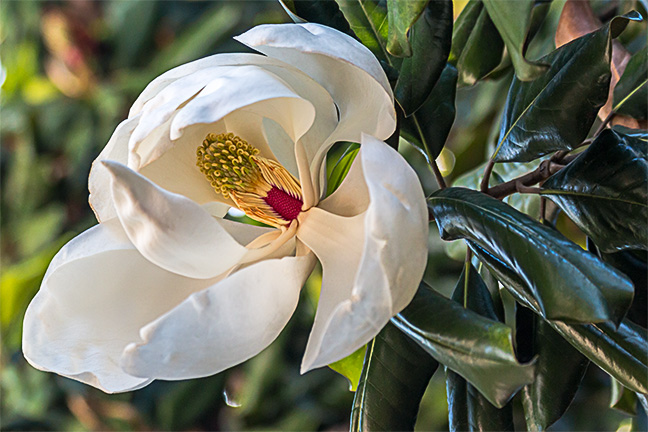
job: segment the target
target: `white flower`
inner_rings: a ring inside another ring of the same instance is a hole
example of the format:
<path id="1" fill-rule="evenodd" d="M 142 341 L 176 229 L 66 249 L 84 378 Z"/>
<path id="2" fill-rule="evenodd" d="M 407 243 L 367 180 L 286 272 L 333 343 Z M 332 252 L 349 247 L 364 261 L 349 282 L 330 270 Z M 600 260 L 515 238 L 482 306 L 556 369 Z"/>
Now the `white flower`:
<path id="1" fill-rule="evenodd" d="M 407 306 L 417 288 L 426 264 L 427 212 L 422 188 L 409 164 L 383 141 L 395 130 L 393 95 L 379 63 L 366 48 L 348 36 L 324 26 L 287 24 L 259 26 L 236 38 L 263 54 L 220 54 L 189 63 L 161 75 L 146 87 L 93 165 L 89 180 L 90 202 L 100 223 L 69 242 L 54 258 L 24 318 L 23 355 L 33 366 L 82 381 L 111 393 L 141 388 L 155 379 L 187 379 L 214 374 L 256 355 L 276 338 L 295 310 L 300 290 L 318 258 L 323 268 L 323 284 L 317 312 L 302 364 L 302 372 L 334 362 L 351 353 L 373 338 L 391 317 Z M 361 142 L 361 148 L 347 177 L 335 192 L 323 200 L 326 152 L 337 141 Z M 277 228 L 263 228 L 222 219 L 231 205 Z M 241 172 L 229 158 L 235 152 Z"/>

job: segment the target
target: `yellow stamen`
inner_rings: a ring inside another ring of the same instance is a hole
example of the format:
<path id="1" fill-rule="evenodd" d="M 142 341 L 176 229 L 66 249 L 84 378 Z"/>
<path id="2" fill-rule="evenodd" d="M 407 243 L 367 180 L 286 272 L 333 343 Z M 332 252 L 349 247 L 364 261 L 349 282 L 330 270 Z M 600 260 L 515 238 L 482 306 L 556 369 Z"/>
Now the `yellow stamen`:
<path id="1" fill-rule="evenodd" d="M 231 133 L 208 134 L 203 142 L 197 149 L 197 165 L 216 192 L 231 200 L 250 217 L 256 220 L 276 227 L 289 225 L 299 211 L 303 201 L 299 181 L 282 166 L 275 161 L 259 156 L 259 150 L 239 137 Z"/>

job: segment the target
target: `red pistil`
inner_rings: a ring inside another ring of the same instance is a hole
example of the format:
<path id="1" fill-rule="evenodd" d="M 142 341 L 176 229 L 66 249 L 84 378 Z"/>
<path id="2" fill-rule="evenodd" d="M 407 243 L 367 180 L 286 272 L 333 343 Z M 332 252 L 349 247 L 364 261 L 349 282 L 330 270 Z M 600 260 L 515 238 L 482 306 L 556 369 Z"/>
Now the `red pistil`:
<path id="1" fill-rule="evenodd" d="M 300 199 L 295 197 L 288 193 L 274 186 L 267 192 L 267 196 L 262 199 L 271 207 L 284 219 L 288 221 L 296 219 L 301 211 L 303 203 Z"/>

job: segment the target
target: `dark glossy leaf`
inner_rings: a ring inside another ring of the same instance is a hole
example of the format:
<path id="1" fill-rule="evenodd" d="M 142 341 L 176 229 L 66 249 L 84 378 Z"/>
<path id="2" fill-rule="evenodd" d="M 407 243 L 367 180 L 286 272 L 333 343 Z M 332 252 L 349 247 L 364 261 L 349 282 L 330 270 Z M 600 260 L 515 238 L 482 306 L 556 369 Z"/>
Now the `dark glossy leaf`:
<path id="1" fill-rule="evenodd" d="M 429 0 L 413 0 L 407 1 L 391 0 L 387 0 L 388 18 L 388 25 L 387 50 L 391 55 L 398 57 L 411 57 L 412 51 L 408 35 L 411 27 L 419 18 L 426 6 Z"/>
<path id="2" fill-rule="evenodd" d="M 373 0 L 335 0 L 352 30 L 361 42 L 370 49 L 377 58 L 387 62 L 389 56 L 386 50 L 386 43 L 388 35 L 388 22 L 386 5 Z"/>
<path id="3" fill-rule="evenodd" d="M 515 297 L 531 303 L 545 318 L 584 323 L 606 321 L 620 322 L 632 301 L 633 289 L 632 284 L 624 275 L 567 239 L 556 231 L 539 223 L 502 202 L 476 191 L 462 188 L 447 188 L 436 192 L 428 200 L 429 208 L 438 226 L 443 239 L 450 240 L 465 238 L 475 243 L 507 267 L 514 270 L 517 277 L 524 282 L 522 292 L 512 292 Z"/>
<path id="4" fill-rule="evenodd" d="M 571 403 L 579 387 L 590 361 L 567 342 L 544 320 L 527 308 L 519 307 L 517 312 L 516 338 L 518 351 L 523 358 L 538 357 L 536 377 L 534 382 L 524 387 L 522 391 L 522 401 L 528 430 L 545 430 L 563 415 Z"/>
<path id="5" fill-rule="evenodd" d="M 323 24 L 348 34 L 352 34 L 349 24 L 335 2 L 330 0 L 278 0 L 294 22 L 298 23 L 305 22 L 311 22 Z"/>
<path id="6" fill-rule="evenodd" d="M 425 103 L 415 114 L 401 121 L 401 132 L 402 136 L 423 151 L 429 161 L 437 158 L 443 148 L 455 118 L 455 103 L 457 72 L 453 66 L 448 64 L 444 69 L 439 79 Z"/>
<path id="7" fill-rule="evenodd" d="M 450 430 L 466 431 L 471 430 L 483 431 L 490 430 L 497 431 L 514 430 L 512 408 L 510 402 L 500 409 L 495 407 L 470 384 L 464 378 L 448 369 L 446 383 L 449 415 Z M 471 264 L 464 268 L 461 277 L 456 286 L 452 299 L 473 311 L 492 320 L 498 320 L 490 293 L 479 274 Z"/>
<path id="8" fill-rule="evenodd" d="M 623 320 L 616 330 L 610 322 L 594 324 L 568 324 L 564 322 L 548 320 L 549 325 L 574 347 L 594 363 L 629 389 L 642 393 L 648 393 L 648 337 L 646 330 L 627 320 Z M 517 301 L 533 310 L 536 314 L 542 315 L 534 299 L 528 295 L 524 282 L 516 275 L 514 271 L 487 251 L 473 242 L 467 242 L 471 248 L 504 285 L 515 297 Z"/>
<path id="9" fill-rule="evenodd" d="M 355 395 L 351 417 L 351 431 L 400 431 L 413 430 L 418 412 L 419 405 L 429 381 L 439 364 L 416 344 L 392 325 L 388 323 L 374 340 L 368 344 L 359 385 Z"/>
<path id="10" fill-rule="evenodd" d="M 590 237 L 603 252 L 613 252 L 625 249 L 648 249 L 648 243 L 648 152 L 648 133 L 642 138 L 627 135 L 609 129 L 602 132 L 587 150 L 565 168 L 552 176 L 543 184 L 542 194 L 553 201 Z"/>
<path id="11" fill-rule="evenodd" d="M 611 39 L 619 35 L 627 25 L 628 19 L 637 20 L 641 17 L 635 12 L 622 17 L 616 17 L 600 29 L 577 39 L 563 46 L 544 57 L 542 61 L 550 65 L 549 70 L 533 81 L 525 82 L 515 78 L 510 87 L 502 122 L 497 147 L 491 159 L 499 162 L 506 161 L 529 161 L 556 150 L 572 149 L 581 143 L 591 128 L 599 109 L 607 99 L 610 77 Z M 506 5 L 518 2 L 501 2 Z"/>
<path id="12" fill-rule="evenodd" d="M 637 324 L 645 328 L 648 328 L 648 265 L 645 255 L 642 259 L 633 252 L 625 251 L 612 254 L 608 254 L 597 251 L 602 260 L 610 264 L 628 276 L 633 283 L 635 289 L 635 293 L 632 304 L 627 314 L 627 318 Z M 591 246 L 588 242 L 588 249 L 592 251 Z"/>
<path id="13" fill-rule="evenodd" d="M 604 323 L 585 325 L 571 325 L 557 321 L 550 321 L 551 326 L 574 346 L 596 364 L 626 387 L 637 392 L 648 393 L 648 339 L 646 330 L 627 320 L 623 320 L 617 330 L 609 323 Z"/>
<path id="14" fill-rule="evenodd" d="M 639 120 L 646 119 L 648 112 L 648 48 L 644 47 L 630 59 L 621 78 L 614 89 L 614 106 L 613 110 L 618 113 L 628 115 Z"/>
<path id="15" fill-rule="evenodd" d="M 394 89 L 394 95 L 406 116 L 410 116 L 424 104 L 435 86 L 444 69 L 450 51 L 453 20 L 452 0 L 431 0 L 412 28 L 410 34 L 411 48 L 411 56 L 402 60 L 399 69 L 399 76 Z M 390 5 L 394 3 L 403 5 L 417 2 L 395 0 Z"/>
<path id="16" fill-rule="evenodd" d="M 610 401 L 610 407 L 633 416 L 637 414 L 637 408 L 638 400 L 636 394 L 626 389 L 616 380 L 612 378 Z"/>
<path id="17" fill-rule="evenodd" d="M 504 43 L 486 10 L 481 2 L 475 1 L 468 4 L 456 22 L 453 36 L 452 49 L 449 61 L 457 67 L 458 73 L 458 83 L 459 87 L 472 85 L 489 74 L 501 63 L 504 49 Z"/>
<path id="18" fill-rule="evenodd" d="M 518 79 L 524 81 L 529 81 L 539 77 L 546 71 L 546 66 L 543 65 L 544 62 L 536 63 L 530 62 L 524 57 L 524 53 L 527 37 L 527 32 L 530 26 L 532 9 L 534 5 L 534 0 L 499 1 L 495 0 L 483 0 L 486 9 L 492 21 L 497 28 L 504 42 L 511 57 Z"/>
<path id="19" fill-rule="evenodd" d="M 498 407 L 503 407 L 519 389 L 533 380 L 534 364 L 520 364 L 514 354 L 511 329 L 502 323 L 483 317 L 438 294 L 428 287 L 422 284 L 415 298 L 405 310 L 391 320 L 394 325 L 414 340 L 439 362 L 462 376 L 483 394 L 489 402 Z"/>

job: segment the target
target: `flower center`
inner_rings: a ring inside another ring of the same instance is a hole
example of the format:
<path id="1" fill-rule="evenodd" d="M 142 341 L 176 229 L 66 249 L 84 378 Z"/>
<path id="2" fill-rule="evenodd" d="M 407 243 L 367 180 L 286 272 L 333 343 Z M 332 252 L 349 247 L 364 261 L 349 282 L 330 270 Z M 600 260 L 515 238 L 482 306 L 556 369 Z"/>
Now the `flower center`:
<path id="1" fill-rule="evenodd" d="M 258 155 L 259 150 L 239 137 L 231 133 L 215 134 L 209 133 L 197 150 L 197 166 L 210 182 L 216 192 L 233 201 L 239 209 L 255 220 L 277 227 L 289 225 L 300 214 L 303 203 L 300 182 L 280 164 Z"/>

